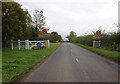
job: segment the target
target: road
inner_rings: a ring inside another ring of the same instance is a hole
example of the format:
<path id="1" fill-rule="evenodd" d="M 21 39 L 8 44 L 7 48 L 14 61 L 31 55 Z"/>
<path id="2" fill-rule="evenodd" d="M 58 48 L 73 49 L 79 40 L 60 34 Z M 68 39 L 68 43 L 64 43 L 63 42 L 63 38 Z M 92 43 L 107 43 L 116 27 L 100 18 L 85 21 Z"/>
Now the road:
<path id="1" fill-rule="evenodd" d="M 115 63 L 105 58 L 94 53 L 76 45 L 69 43 L 64 43 L 51 55 L 42 63 L 37 66 L 37 68 L 31 71 L 18 82 L 117 82 L 118 80 L 118 67 L 117 63 Z"/>

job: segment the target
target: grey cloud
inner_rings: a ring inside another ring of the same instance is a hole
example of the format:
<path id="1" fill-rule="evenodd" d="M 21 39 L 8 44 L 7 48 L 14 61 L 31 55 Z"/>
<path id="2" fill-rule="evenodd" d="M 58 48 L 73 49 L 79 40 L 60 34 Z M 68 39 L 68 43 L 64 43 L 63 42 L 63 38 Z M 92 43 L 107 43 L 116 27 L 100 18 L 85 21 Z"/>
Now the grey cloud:
<path id="1" fill-rule="evenodd" d="M 105 25 L 109 25 L 108 28 L 110 27 L 111 24 L 116 23 L 117 23 L 117 5 L 119 0 L 23 0 L 25 1 L 19 0 L 20 1 L 14 0 L 22 4 L 23 9 L 24 8 L 27 8 L 31 13 L 32 15 L 32 11 L 30 10 L 39 9 L 37 10 L 42 10 L 44 11 L 44 15 L 46 19 L 47 26 L 50 27 L 50 31 L 56 31 L 62 35 L 64 37 L 72 30 L 76 32 L 78 34 L 76 35 L 81 35 L 87 32 L 87 33 L 91 31 L 88 30 L 101 26 L 103 26 L 104 29 Z M 77 26 L 74 26 L 75 25 Z"/>

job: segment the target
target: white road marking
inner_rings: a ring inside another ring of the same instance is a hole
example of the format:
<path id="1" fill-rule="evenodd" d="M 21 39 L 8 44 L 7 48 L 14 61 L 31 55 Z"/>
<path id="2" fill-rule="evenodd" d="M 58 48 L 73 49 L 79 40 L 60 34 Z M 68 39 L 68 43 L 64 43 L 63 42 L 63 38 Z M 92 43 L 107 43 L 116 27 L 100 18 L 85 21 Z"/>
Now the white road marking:
<path id="1" fill-rule="evenodd" d="M 79 62 L 79 61 L 76 57 L 76 61 Z"/>

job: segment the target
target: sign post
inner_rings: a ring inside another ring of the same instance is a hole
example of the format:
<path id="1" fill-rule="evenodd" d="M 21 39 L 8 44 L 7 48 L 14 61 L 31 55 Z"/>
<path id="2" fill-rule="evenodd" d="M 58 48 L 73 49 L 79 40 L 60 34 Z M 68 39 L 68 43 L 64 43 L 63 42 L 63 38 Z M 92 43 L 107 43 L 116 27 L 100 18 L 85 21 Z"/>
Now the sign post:
<path id="1" fill-rule="evenodd" d="M 38 39 L 46 39 L 44 38 L 49 39 L 50 37 L 50 33 L 47 33 L 47 29 L 43 29 L 42 32 L 43 33 L 38 33 Z"/>
<path id="2" fill-rule="evenodd" d="M 99 48 L 101 46 L 100 43 L 101 41 L 99 39 Z"/>
<path id="3" fill-rule="evenodd" d="M 93 49 L 94 47 L 94 39 L 93 41 Z"/>
<path id="4" fill-rule="evenodd" d="M 38 33 L 38 39 L 49 39 L 50 37 L 50 33 L 47 33 L 47 29 L 43 29 L 42 32 L 43 33 Z M 47 40 L 48 46 L 49 49 L 50 47 L 50 42 L 51 41 Z"/>
<path id="5" fill-rule="evenodd" d="M 49 41 L 50 40 L 46 40 L 48 41 L 48 48 L 50 48 Z"/>
<path id="6" fill-rule="evenodd" d="M 97 47 L 96 46 L 96 43 L 98 42 L 98 47 L 102 46 L 99 44 L 101 43 L 100 39 L 104 37 L 101 33 L 101 31 L 99 30 L 97 30 L 95 35 L 92 35 L 93 43 L 93 48 Z M 98 40 L 99 40 L 99 41 L 95 41 Z"/>

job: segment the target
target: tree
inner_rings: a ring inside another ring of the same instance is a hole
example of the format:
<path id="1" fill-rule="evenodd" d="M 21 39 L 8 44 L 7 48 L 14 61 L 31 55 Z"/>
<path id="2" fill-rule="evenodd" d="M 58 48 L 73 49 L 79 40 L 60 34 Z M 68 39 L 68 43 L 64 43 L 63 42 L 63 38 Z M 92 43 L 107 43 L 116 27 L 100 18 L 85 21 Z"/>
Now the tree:
<path id="1" fill-rule="evenodd" d="M 27 27 L 32 28 L 33 28 L 33 21 L 31 16 L 27 9 L 25 9 L 25 12 L 27 16 L 26 20 L 27 18 Z"/>
<path id="2" fill-rule="evenodd" d="M 76 38 L 76 33 L 73 31 L 71 31 L 69 36 L 65 37 L 69 39 L 69 43 L 70 42 L 75 38 Z"/>
<path id="3" fill-rule="evenodd" d="M 61 35 L 57 35 L 59 34 L 56 32 L 52 32 L 51 34 L 50 41 L 53 42 L 59 41 L 59 43 L 62 39 Z"/>
<path id="4" fill-rule="evenodd" d="M 43 11 L 42 10 L 38 11 L 39 10 L 34 10 L 33 15 L 34 15 L 33 19 L 35 27 L 36 32 L 40 31 L 45 28 L 45 19 L 43 13 Z"/>
<path id="5" fill-rule="evenodd" d="M 15 40 L 13 39 L 17 40 L 21 38 L 22 38 L 22 36 L 27 27 L 27 16 L 25 12 L 21 7 L 20 4 L 19 4 L 15 2 L 9 3 L 11 2 L 2 2 L 2 28 L 3 26 L 2 39 L 3 44 L 4 48 L 6 44 L 6 47 L 9 43 L 11 39 Z"/>
<path id="6" fill-rule="evenodd" d="M 25 38 L 23 40 L 29 39 L 30 40 L 35 40 L 37 38 L 36 35 L 37 33 L 35 31 L 35 26 L 34 26 L 32 18 L 30 14 L 26 8 L 25 11 L 25 12 L 27 16 L 26 20 L 27 18 L 27 27 L 25 31 L 23 37 Z"/>

